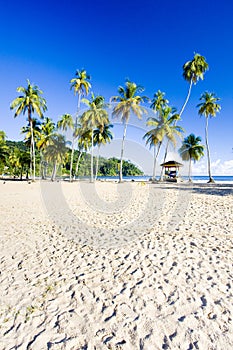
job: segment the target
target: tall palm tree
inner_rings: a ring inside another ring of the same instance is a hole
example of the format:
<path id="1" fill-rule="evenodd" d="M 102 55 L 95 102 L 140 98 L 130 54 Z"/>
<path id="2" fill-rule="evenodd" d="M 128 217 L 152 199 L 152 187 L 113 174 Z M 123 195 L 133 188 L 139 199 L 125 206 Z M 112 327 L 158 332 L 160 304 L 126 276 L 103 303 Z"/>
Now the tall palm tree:
<path id="1" fill-rule="evenodd" d="M 183 66 L 183 76 L 186 81 L 189 82 L 189 87 L 187 96 L 183 105 L 179 113 L 180 117 L 181 116 L 187 104 L 191 94 L 192 85 L 197 83 L 200 79 L 203 80 L 205 72 L 208 70 L 208 64 L 206 61 L 205 57 L 200 55 L 201 54 L 196 53 L 191 61 L 187 61 Z"/>
<path id="2" fill-rule="evenodd" d="M 74 130 L 72 144 L 71 156 L 70 173 L 71 174 L 72 174 L 73 163 L 74 151 L 75 140 L 76 130 L 78 127 L 78 121 L 80 109 L 81 101 L 84 96 L 87 96 L 91 87 L 90 79 L 91 79 L 90 75 L 83 69 L 79 70 L 76 70 L 75 78 L 74 78 L 70 80 L 71 87 L 74 91 L 75 96 L 77 93 L 78 97 L 77 106 L 77 111 L 74 126 Z M 70 174 L 70 182 L 71 180 L 71 176 Z"/>
<path id="3" fill-rule="evenodd" d="M 60 120 L 59 120 L 57 124 L 57 128 L 63 131 L 67 131 L 68 129 L 72 130 L 72 147 L 70 163 L 70 183 L 72 180 L 72 174 L 73 162 L 74 152 L 75 134 L 75 125 L 73 119 L 73 117 L 69 114 L 66 114 L 62 115 Z"/>
<path id="4" fill-rule="evenodd" d="M 156 180 L 156 170 L 157 158 L 159 154 L 164 136 L 164 129 L 160 127 L 162 127 L 164 123 L 163 122 L 163 111 L 168 105 L 169 101 L 164 97 L 165 93 L 158 90 L 154 95 L 151 106 L 150 107 L 158 113 L 158 118 L 149 118 L 147 121 L 147 125 L 150 126 L 154 127 L 154 128 L 148 131 L 143 137 L 143 139 L 146 139 L 146 144 L 150 144 L 150 148 L 154 146 L 154 152 L 153 171 L 152 180 Z M 157 147 L 157 152 L 156 149 L 156 145 Z"/>
<path id="5" fill-rule="evenodd" d="M 42 179 L 46 179 L 46 171 L 47 163 L 44 157 L 44 155 L 46 148 L 49 144 L 54 134 L 55 130 L 55 123 L 49 118 L 47 116 L 41 125 L 41 128 L 40 137 L 36 144 L 38 149 L 39 149 L 41 158 L 41 173 Z"/>
<path id="6" fill-rule="evenodd" d="M 111 124 L 106 124 L 102 127 L 103 126 L 98 126 L 94 131 L 93 136 L 94 146 L 98 145 L 98 152 L 96 164 L 96 169 L 95 180 L 97 179 L 99 162 L 100 151 L 100 147 L 101 145 L 105 145 L 107 142 L 111 142 L 111 141 L 113 137 L 111 130 L 109 129 L 113 127 L 113 125 Z"/>
<path id="7" fill-rule="evenodd" d="M 108 114 L 106 110 L 107 105 L 105 104 L 104 97 L 102 96 L 97 96 L 95 97 L 93 93 L 92 93 L 90 101 L 86 99 L 82 99 L 82 102 L 86 104 L 89 108 L 86 112 L 84 112 L 80 119 L 81 125 L 83 126 L 84 130 L 91 130 L 91 182 L 93 182 L 93 161 L 94 135 L 94 130 L 97 126 L 103 129 L 105 124 L 107 124 L 109 120 L 108 118 Z"/>
<path id="8" fill-rule="evenodd" d="M 193 133 L 184 138 L 184 139 L 180 148 L 179 151 L 181 158 L 185 161 L 189 161 L 189 171 L 188 175 L 190 183 L 192 181 L 191 176 L 191 167 L 192 159 L 194 162 L 199 160 L 200 158 L 204 156 L 204 147 L 201 143 L 200 145 L 201 139 L 200 135 L 196 137 Z"/>
<path id="9" fill-rule="evenodd" d="M 30 151 L 32 156 L 31 157 L 33 160 L 33 181 L 35 181 L 35 144 L 33 136 L 33 126 L 32 115 L 35 111 L 42 119 L 43 113 L 47 110 L 46 101 L 41 95 L 44 93 L 38 87 L 38 86 L 31 84 L 29 80 L 27 80 L 27 88 L 21 86 L 17 88 L 17 92 L 21 93 L 23 94 L 13 100 L 10 106 L 11 109 L 15 109 L 15 113 L 14 117 L 16 117 L 22 113 L 25 114 L 27 111 L 27 116 L 31 131 L 32 138 L 31 139 L 31 144 Z"/>
<path id="10" fill-rule="evenodd" d="M 205 137 L 207 153 L 208 165 L 209 183 L 214 183 L 214 180 L 211 174 L 211 167 L 210 154 L 208 138 L 208 125 L 209 117 L 215 117 L 217 112 L 219 112 L 221 108 L 221 106 L 216 102 L 220 100 L 214 93 L 212 93 L 206 92 L 201 95 L 200 99 L 202 102 L 196 106 L 199 108 L 198 114 L 202 116 L 202 115 L 206 118 L 205 133 Z"/>
<path id="11" fill-rule="evenodd" d="M 28 125 L 21 128 L 21 134 L 25 134 L 24 141 L 26 146 L 29 147 L 30 150 L 31 148 L 32 143 L 34 143 L 34 154 L 35 158 L 34 159 L 36 158 L 35 153 L 35 146 L 40 137 L 40 131 L 41 133 L 40 124 L 41 124 L 39 120 L 35 118 L 32 118 L 31 126 L 28 122 Z M 30 173 L 32 173 L 33 156 L 32 152 L 30 152 L 31 158 L 30 169 Z M 35 167 L 35 162 L 34 165 Z"/>
<path id="12" fill-rule="evenodd" d="M 54 134 L 51 139 L 49 144 L 46 149 L 45 154 L 46 158 L 53 163 L 53 170 L 52 172 L 51 181 L 54 181 L 56 177 L 57 167 L 58 164 L 63 162 L 65 158 L 67 151 L 66 143 L 65 138 L 63 135 L 58 134 Z"/>
<path id="13" fill-rule="evenodd" d="M 131 113 L 136 115 L 140 120 L 145 113 L 146 115 L 146 110 L 141 105 L 142 102 L 148 101 L 148 97 L 137 95 L 145 90 L 144 88 L 137 84 L 126 79 L 125 87 L 119 86 L 118 90 L 119 96 L 113 96 L 111 99 L 112 102 L 118 102 L 114 108 L 112 113 L 113 117 L 119 117 L 121 120 L 124 126 L 121 151 L 120 167 L 119 176 L 119 181 L 122 182 L 122 170 L 124 150 L 124 146 L 127 128 Z"/>

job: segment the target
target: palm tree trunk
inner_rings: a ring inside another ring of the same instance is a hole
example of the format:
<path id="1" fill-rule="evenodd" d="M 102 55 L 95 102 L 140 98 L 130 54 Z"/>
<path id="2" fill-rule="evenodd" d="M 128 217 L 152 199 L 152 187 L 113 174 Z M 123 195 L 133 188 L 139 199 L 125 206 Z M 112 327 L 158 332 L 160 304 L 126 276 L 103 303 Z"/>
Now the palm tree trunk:
<path id="1" fill-rule="evenodd" d="M 56 173 L 57 167 L 56 160 L 54 163 L 53 170 L 52 174 L 51 181 L 54 181 L 56 177 Z"/>
<path id="2" fill-rule="evenodd" d="M 191 163 L 192 159 L 190 155 L 189 164 L 189 173 L 188 174 L 189 178 L 189 182 L 191 182 L 192 181 L 191 176 Z"/>
<path id="3" fill-rule="evenodd" d="M 157 158 L 159 154 L 161 146 L 162 143 L 160 142 L 158 146 L 157 152 L 156 153 L 156 148 L 154 145 L 154 158 L 153 173 L 152 180 L 156 180 L 156 170 Z"/>
<path id="4" fill-rule="evenodd" d="M 121 154 L 120 165 L 119 178 L 119 182 L 122 182 L 123 177 L 122 176 L 122 170 L 123 162 L 124 146 L 125 140 L 127 128 L 127 124 L 125 121 L 123 136 L 122 141 Z"/>
<path id="5" fill-rule="evenodd" d="M 35 165 L 36 167 L 35 162 L 35 148 L 34 139 L 33 130 L 33 126 L 31 118 L 30 117 L 30 122 L 31 138 L 31 148 L 32 152 L 33 168 L 33 181 L 35 181 Z"/>
<path id="6" fill-rule="evenodd" d="M 211 175 L 211 168 L 210 153 L 208 139 L 208 115 L 206 118 L 205 134 L 206 146 L 207 152 L 208 168 L 209 181 L 207 182 L 211 183 L 214 183 L 214 180 Z"/>
<path id="7" fill-rule="evenodd" d="M 100 144 L 98 147 L 98 153 L 96 161 L 96 168 L 95 181 L 97 179 L 98 171 L 99 164 L 100 150 Z"/>
<path id="8" fill-rule="evenodd" d="M 168 151 L 169 141 L 168 139 L 167 143 L 164 156 L 163 163 L 165 163 Z M 164 167 L 162 167 L 159 181 L 163 181 L 163 173 Z"/>
<path id="9" fill-rule="evenodd" d="M 75 180 L 75 176 L 78 175 L 79 165 L 81 157 L 83 153 L 83 151 L 80 151 L 79 154 L 77 162 L 75 171 L 74 178 Z"/>
<path id="10" fill-rule="evenodd" d="M 192 87 L 193 81 L 192 83 L 192 79 L 191 79 L 189 87 L 187 96 L 183 105 L 179 113 L 179 116 L 181 116 L 187 104 L 190 97 Z"/>
<path id="11" fill-rule="evenodd" d="M 72 177 L 73 161 L 74 155 L 75 139 L 75 135 L 74 137 L 77 128 L 78 116 L 79 111 L 80 109 L 81 97 L 81 93 L 78 93 L 78 99 L 77 108 L 77 112 L 75 120 L 74 133 L 73 131 L 72 148 L 71 154 L 70 169 L 70 182 L 72 182 Z"/>
<path id="12" fill-rule="evenodd" d="M 92 128 L 91 139 L 91 182 L 93 182 L 93 152 L 94 144 L 93 140 L 94 136 L 93 134 L 93 130 Z"/>

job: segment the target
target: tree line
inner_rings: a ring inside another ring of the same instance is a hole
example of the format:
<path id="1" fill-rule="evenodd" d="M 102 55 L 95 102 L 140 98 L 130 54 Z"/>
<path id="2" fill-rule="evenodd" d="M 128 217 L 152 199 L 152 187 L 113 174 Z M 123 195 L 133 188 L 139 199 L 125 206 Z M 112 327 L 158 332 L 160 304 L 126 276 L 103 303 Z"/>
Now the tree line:
<path id="1" fill-rule="evenodd" d="M 70 87 L 77 96 L 77 110 L 75 116 L 65 114 L 61 116 L 56 125 L 53 120 L 43 115 L 47 110 L 47 102 L 43 96 L 43 92 L 38 86 L 33 84 L 27 79 L 27 87 L 18 87 L 17 91 L 20 95 L 13 100 L 9 108 L 14 111 L 14 118 L 22 114 L 27 116 L 27 125 L 20 130 L 24 135 L 24 143 L 25 147 L 17 156 L 17 151 L 9 153 L 5 133 L 1 130 L 0 137 L 0 161 L 1 167 L 5 166 L 7 161 L 12 163 L 15 157 L 21 165 L 22 176 L 24 169 L 28 169 L 29 176 L 34 180 L 38 171 L 43 180 L 46 176 L 47 165 L 52 163 L 52 180 L 56 179 L 57 167 L 61 164 L 65 164 L 69 174 L 69 180 L 73 181 L 80 173 L 80 162 L 90 150 L 90 177 L 92 183 L 97 177 L 100 169 L 107 169 L 99 160 L 99 154 L 95 159 L 95 174 L 94 170 L 94 158 L 93 151 L 96 146 L 99 152 L 100 146 L 112 141 L 113 136 L 112 131 L 113 126 L 110 122 L 109 105 L 103 96 L 93 94 L 91 82 L 91 78 L 85 69 L 76 71 L 75 77 L 70 80 Z M 177 137 L 183 139 L 179 153 L 184 161 L 189 161 L 189 177 L 191 181 L 191 162 L 198 160 L 204 155 L 204 149 L 206 147 L 208 167 L 209 182 L 214 182 L 211 172 L 210 150 L 208 140 L 208 123 L 210 118 L 215 116 L 220 111 L 219 98 L 212 92 L 204 92 L 200 98 L 200 102 L 197 106 L 199 114 L 205 117 L 205 147 L 201 143 L 201 138 L 193 133 L 184 137 L 184 130 L 179 123 L 190 97 L 192 88 L 198 81 L 204 79 L 204 75 L 209 67 L 204 56 L 195 53 L 194 58 L 183 65 L 183 77 L 189 83 L 187 95 L 180 111 L 169 105 L 169 101 L 165 97 L 165 93 L 158 90 L 152 98 L 142 95 L 145 89 L 134 82 L 126 79 L 125 86 L 118 86 L 118 95 L 111 97 L 110 102 L 112 106 L 111 117 L 120 119 L 124 126 L 123 131 L 120 159 L 116 168 L 121 182 L 126 173 L 124 157 L 125 140 L 130 116 L 134 115 L 141 119 L 148 114 L 147 104 L 154 113 L 153 117 L 146 118 L 149 131 L 142 137 L 149 146 L 154 148 L 153 174 L 152 179 L 156 181 L 156 163 L 161 150 L 161 145 L 165 144 L 164 162 L 167 155 L 169 144 L 176 146 Z M 70 131 L 72 135 L 71 141 L 67 142 L 64 133 Z M 81 113 L 81 103 L 87 107 L 85 112 Z M 109 174 L 115 174 L 113 170 L 109 170 Z M 133 171 L 138 172 L 137 168 L 135 166 Z M 162 171 L 159 178 L 163 179 Z M 40 119 L 35 118 L 35 113 Z"/>

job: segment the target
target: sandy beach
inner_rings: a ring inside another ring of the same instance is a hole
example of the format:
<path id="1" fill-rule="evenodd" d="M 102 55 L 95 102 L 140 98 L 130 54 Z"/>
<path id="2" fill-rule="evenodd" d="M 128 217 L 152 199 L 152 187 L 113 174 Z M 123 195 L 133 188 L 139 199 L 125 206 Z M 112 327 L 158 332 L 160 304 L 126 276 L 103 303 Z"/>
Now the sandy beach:
<path id="1" fill-rule="evenodd" d="M 0 211 L 1 225 L 0 272 L 0 350 L 16 349 L 29 350 L 66 349 L 73 350 L 112 349 L 137 350 L 172 349 L 229 350 L 233 349 L 233 194 L 233 185 L 194 185 L 131 183 L 123 184 L 100 182 L 95 183 L 34 183 L 7 181 L 0 181 Z"/>

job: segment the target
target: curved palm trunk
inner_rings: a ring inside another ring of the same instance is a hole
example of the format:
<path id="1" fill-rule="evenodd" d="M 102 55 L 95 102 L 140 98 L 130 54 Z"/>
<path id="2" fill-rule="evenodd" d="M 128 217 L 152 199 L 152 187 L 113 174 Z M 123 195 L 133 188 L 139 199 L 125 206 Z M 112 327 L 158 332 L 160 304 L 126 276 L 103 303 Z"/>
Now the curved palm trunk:
<path id="1" fill-rule="evenodd" d="M 163 163 L 165 163 L 168 151 L 169 141 L 168 139 L 167 143 L 164 156 Z M 162 167 L 160 175 L 160 177 L 159 181 L 163 181 L 163 173 L 164 167 Z"/>
<path id="2" fill-rule="evenodd" d="M 214 183 L 214 179 L 212 177 L 211 172 L 211 168 L 210 153 L 208 139 L 208 117 L 206 117 L 205 135 L 206 145 L 207 152 L 208 168 L 209 181 L 208 182 L 210 183 Z"/>
<path id="3" fill-rule="evenodd" d="M 119 182 L 122 182 L 123 177 L 122 176 L 122 168 L 123 162 L 124 146 L 125 140 L 127 128 L 127 123 L 125 122 L 124 130 L 123 134 L 122 145 L 121 152 L 120 165 L 119 178 Z"/>
<path id="4" fill-rule="evenodd" d="M 156 153 L 156 148 L 154 145 L 154 160 L 153 169 L 153 173 L 152 180 L 156 180 L 156 172 L 157 158 L 159 154 L 162 143 L 160 142 L 158 146 L 157 152 Z"/>
<path id="5" fill-rule="evenodd" d="M 79 111 L 80 109 L 81 95 L 82 94 L 78 93 L 78 97 L 77 110 L 77 114 L 75 119 L 75 123 L 73 135 L 72 144 L 71 156 L 70 167 L 70 182 L 72 182 L 72 177 L 73 163 L 74 155 L 75 139 L 75 135 L 74 137 L 77 128 L 78 116 Z"/>
<path id="6" fill-rule="evenodd" d="M 97 179 L 98 171 L 99 164 L 100 152 L 100 144 L 98 147 L 98 153 L 96 161 L 96 168 L 95 181 Z"/>
<path id="7" fill-rule="evenodd" d="M 93 133 L 93 129 L 92 128 L 91 139 L 91 182 L 93 182 L 93 150 L 94 146 L 93 137 L 94 139 L 93 135 L 94 137 Z"/>
<path id="8" fill-rule="evenodd" d="M 179 115 L 181 116 L 187 104 L 191 94 L 192 85 L 193 83 L 191 79 L 190 83 L 187 96 L 183 105 L 180 111 Z"/>

